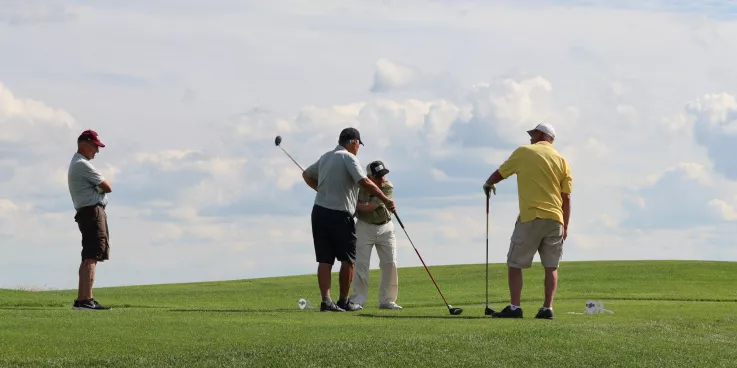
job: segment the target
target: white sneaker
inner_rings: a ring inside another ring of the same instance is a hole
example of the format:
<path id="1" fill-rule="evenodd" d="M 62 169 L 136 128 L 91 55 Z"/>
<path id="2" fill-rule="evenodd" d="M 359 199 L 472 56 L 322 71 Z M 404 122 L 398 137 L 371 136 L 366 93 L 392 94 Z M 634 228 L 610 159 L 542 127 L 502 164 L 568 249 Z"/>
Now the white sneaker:
<path id="1" fill-rule="evenodd" d="M 392 303 L 380 305 L 379 308 L 380 309 L 387 309 L 398 310 L 402 310 L 403 308 L 395 303 L 394 302 L 390 302 Z"/>

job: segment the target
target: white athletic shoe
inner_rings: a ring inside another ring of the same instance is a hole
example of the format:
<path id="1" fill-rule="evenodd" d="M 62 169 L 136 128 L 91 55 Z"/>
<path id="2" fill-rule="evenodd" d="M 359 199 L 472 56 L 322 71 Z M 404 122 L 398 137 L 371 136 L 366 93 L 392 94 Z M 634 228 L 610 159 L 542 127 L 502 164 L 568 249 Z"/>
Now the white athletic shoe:
<path id="1" fill-rule="evenodd" d="M 403 308 L 395 303 L 394 302 L 390 302 L 392 303 L 381 305 L 380 304 L 379 309 L 387 309 L 398 310 L 402 310 Z"/>

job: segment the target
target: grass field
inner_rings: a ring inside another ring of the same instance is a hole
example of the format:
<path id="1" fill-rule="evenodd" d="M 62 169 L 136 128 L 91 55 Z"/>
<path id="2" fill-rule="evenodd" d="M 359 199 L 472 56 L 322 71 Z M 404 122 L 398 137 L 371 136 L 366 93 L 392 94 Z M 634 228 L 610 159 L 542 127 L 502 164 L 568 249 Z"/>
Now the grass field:
<path id="1" fill-rule="evenodd" d="M 376 305 L 377 270 L 372 271 L 370 302 L 360 313 L 320 313 L 316 279 L 313 275 L 236 281 L 109 288 L 96 288 L 94 297 L 114 310 L 102 312 L 71 311 L 75 291 L 27 292 L 0 289 L 0 367 L 350 367 L 500 367 L 504 366 L 569 367 L 677 367 L 734 367 L 737 354 L 737 262 L 633 261 L 629 262 L 568 262 L 562 265 L 555 308 L 556 320 L 537 320 L 533 318 L 542 301 L 542 270 L 538 264 L 526 272 L 523 299 L 524 319 L 508 320 L 484 318 L 484 265 L 429 266 L 449 303 L 465 310 L 461 316 L 450 316 L 423 267 L 400 269 L 400 311 L 379 311 Z M 490 264 L 489 298 L 493 308 L 499 310 L 508 302 L 505 267 Z M 601 301 L 616 314 L 581 315 L 588 299 Z M 311 300 L 314 311 L 299 310 L 296 302 L 302 297 Z M 337 274 L 333 274 L 333 297 L 337 300 Z"/>

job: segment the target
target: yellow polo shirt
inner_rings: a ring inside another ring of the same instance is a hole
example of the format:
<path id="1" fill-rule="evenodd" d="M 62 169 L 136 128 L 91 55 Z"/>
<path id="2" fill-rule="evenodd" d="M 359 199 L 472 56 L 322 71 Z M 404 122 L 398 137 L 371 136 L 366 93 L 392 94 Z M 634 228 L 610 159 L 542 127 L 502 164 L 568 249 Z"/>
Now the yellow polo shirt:
<path id="1" fill-rule="evenodd" d="M 520 222 L 526 222 L 538 218 L 553 219 L 563 224 L 562 193 L 572 193 L 572 179 L 571 170 L 568 163 L 549 142 L 543 141 L 533 144 L 525 145 L 516 149 L 504 163 L 497 169 L 504 179 L 516 173 L 519 197 Z"/>

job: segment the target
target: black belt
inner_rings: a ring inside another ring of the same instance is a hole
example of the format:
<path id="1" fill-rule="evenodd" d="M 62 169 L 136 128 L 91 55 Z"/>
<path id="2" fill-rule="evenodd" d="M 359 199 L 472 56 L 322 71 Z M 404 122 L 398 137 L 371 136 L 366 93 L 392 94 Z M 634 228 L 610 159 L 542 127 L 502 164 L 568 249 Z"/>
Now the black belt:
<path id="1" fill-rule="evenodd" d="M 81 207 L 76 211 L 80 211 L 82 210 L 91 208 L 98 207 L 98 206 L 103 208 L 104 209 L 107 207 L 101 203 L 97 203 L 97 204 Z"/>
<path id="2" fill-rule="evenodd" d="M 392 220 L 386 220 L 386 221 L 379 223 L 372 223 L 373 225 L 380 226 L 388 223 Z"/>

